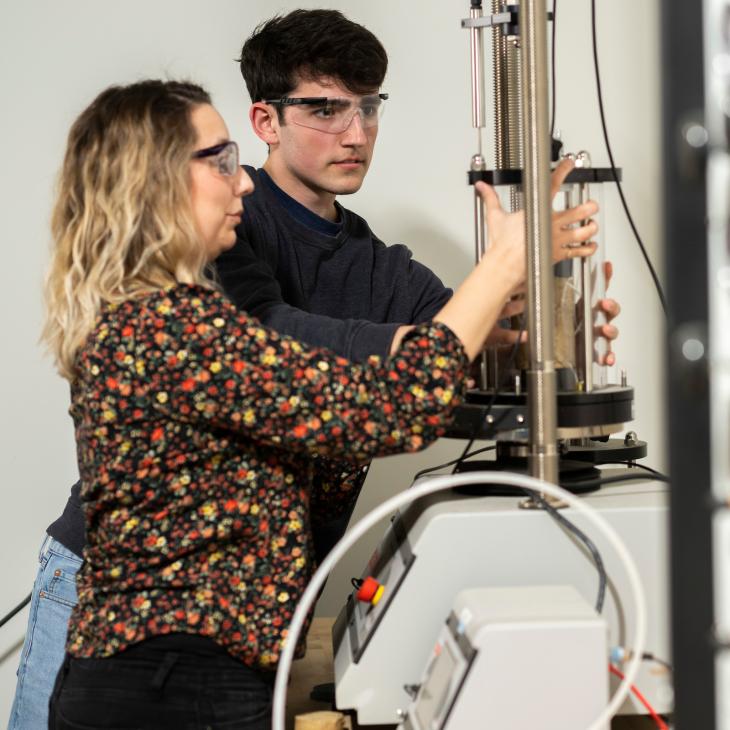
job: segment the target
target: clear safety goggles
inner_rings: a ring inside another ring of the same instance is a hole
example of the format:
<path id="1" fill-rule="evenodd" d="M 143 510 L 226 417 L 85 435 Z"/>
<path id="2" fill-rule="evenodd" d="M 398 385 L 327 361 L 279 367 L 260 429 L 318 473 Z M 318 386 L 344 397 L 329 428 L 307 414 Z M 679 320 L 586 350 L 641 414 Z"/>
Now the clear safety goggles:
<path id="1" fill-rule="evenodd" d="M 239 167 L 239 150 L 236 141 L 227 141 L 211 147 L 195 151 L 192 156 L 195 159 L 204 159 L 214 166 L 221 175 L 228 177 L 233 177 L 238 173 Z"/>
<path id="2" fill-rule="evenodd" d="M 347 130 L 356 114 L 360 116 L 363 128 L 376 127 L 384 112 L 384 101 L 388 99 L 388 93 L 382 93 L 353 98 L 339 97 L 290 97 L 286 96 L 276 99 L 263 99 L 264 103 L 290 107 L 291 111 L 289 118 L 292 123 L 327 133 L 338 134 Z"/>

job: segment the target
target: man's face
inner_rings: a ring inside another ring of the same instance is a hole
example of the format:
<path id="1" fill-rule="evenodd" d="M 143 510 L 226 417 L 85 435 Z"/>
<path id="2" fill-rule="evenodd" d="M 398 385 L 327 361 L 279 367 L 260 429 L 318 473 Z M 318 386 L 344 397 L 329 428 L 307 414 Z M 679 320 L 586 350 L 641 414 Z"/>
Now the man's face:
<path id="1" fill-rule="evenodd" d="M 284 174 L 287 178 L 285 187 L 306 187 L 311 193 L 340 195 L 354 193 L 360 188 L 369 167 L 378 130 L 377 126 L 364 128 L 361 116 L 356 113 L 345 132 L 331 133 L 295 124 L 296 115 L 299 110 L 284 107 L 284 123 L 279 125 L 279 144 L 271 148 L 270 156 L 280 174 Z M 338 97 L 356 100 L 358 97 L 333 80 L 325 78 L 317 81 L 302 81 L 286 96 L 293 97 Z"/>

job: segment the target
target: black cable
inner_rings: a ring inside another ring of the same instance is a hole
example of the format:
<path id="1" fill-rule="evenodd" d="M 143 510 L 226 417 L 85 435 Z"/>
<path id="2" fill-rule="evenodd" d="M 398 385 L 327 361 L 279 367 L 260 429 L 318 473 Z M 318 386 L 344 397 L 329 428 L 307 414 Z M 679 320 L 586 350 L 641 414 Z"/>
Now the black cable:
<path id="1" fill-rule="evenodd" d="M 495 450 L 497 445 L 490 445 L 468 453 L 464 453 L 456 459 L 442 464 L 424 469 L 416 473 L 413 479 L 415 483 L 420 477 L 433 472 L 461 462 L 475 455 L 488 451 Z M 473 438 L 469 443 L 469 444 L 473 443 Z"/>
<path id="2" fill-rule="evenodd" d="M 646 479 L 646 474 L 624 474 L 581 481 L 571 482 L 571 487 L 576 488 L 582 488 L 599 487 L 608 484 L 618 483 L 631 481 L 639 479 Z M 658 473 L 651 475 L 650 479 L 667 483 L 670 481 L 669 477 Z"/>
<path id="3" fill-rule="evenodd" d="M 526 317 L 523 312 L 521 319 L 520 330 L 509 357 L 505 369 L 505 374 L 501 382 L 497 384 L 493 393 L 489 401 L 484 416 L 484 420 L 488 416 L 500 392 L 506 385 L 510 370 L 512 367 L 521 343 L 522 335 L 525 328 Z M 453 462 L 454 466 L 452 474 L 456 473 L 461 462 L 467 458 L 468 453 L 476 437 L 472 436 L 468 442 L 460 457 Z"/>
<path id="4" fill-rule="evenodd" d="M 664 293 L 655 270 L 650 260 L 642 240 L 639 234 L 628 207 L 617 173 L 607 131 L 602 94 L 602 90 L 600 78 L 597 46 L 596 15 L 595 0 L 591 0 L 591 14 L 592 40 L 594 64 L 600 116 L 604 139 L 614 180 L 626 215 L 635 237 L 654 282 L 662 307 L 666 316 L 668 310 Z"/>
<path id="5" fill-rule="evenodd" d="M 642 659 L 646 661 L 650 661 L 658 664 L 670 672 L 673 672 L 673 668 L 670 663 L 662 659 L 657 657 L 653 654 L 645 651 L 642 655 Z"/>
<path id="6" fill-rule="evenodd" d="M 630 468 L 638 468 L 643 470 L 651 474 L 656 476 L 661 477 L 666 481 L 670 481 L 670 478 L 666 475 L 662 473 L 657 470 L 643 464 L 633 461 L 617 461 L 613 462 L 605 462 L 605 465 L 612 464 L 618 464 L 626 466 Z"/>
<path id="7" fill-rule="evenodd" d="M 556 115 L 556 27 L 556 14 L 557 0 L 553 0 L 552 11 L 553 16 L 551 34 L 552 32 L 551 59 L 551 77 L 552 103 L 550 132 L 550 139 L 553 139 Z"/>
<path id="8" fill-rule="evenodd" d="M 595 564 L 599 577 L 599 584 L 596 602 L 596 610 L 598 614 L 602 613 L 605 600 L 606 588 L 608 580 L 607 574 L 603 560 L 598 549 L 591 539 L 569 520 L 545 498 L 541 495 L 537 493 L 528 493 L 529 496 L 557 522 L 581 541 L 591 555 Z"/>
<path id="9" fill-rule="evenodd" d="M 453 461 L 448 463 L 449 466 L 454 464 L 454 467 L 451 473 L 453 474 L 457 472 L 459 465 L 467 458 L 469 450 L 473 444 L 475 440 L 475 436 L 472 436 L 467 443 L 464 449 L 459 457 Z M 487 414 L 491 407 L 491 406 L 487 410 Z"/>
<path id="10" fill-rule="evenodd" d="M 0 620 L 0 628 L 6 623 L 24 608 L 31 600 L 31 594 L 28 594 L 19 605 L 14 608 L 5 616 Z"/>

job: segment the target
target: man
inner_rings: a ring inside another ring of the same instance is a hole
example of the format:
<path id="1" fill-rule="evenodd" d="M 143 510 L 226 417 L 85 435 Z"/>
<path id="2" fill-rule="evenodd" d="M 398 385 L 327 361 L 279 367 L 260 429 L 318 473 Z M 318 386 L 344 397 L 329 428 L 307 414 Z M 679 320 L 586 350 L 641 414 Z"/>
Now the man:
<path id="1" fill-rule="evenodd" d="M 368 170 L 378 132 L 378 121 L 386 102 L 378 95 L 387 69 L 387 54 L 375 35 L 336 12 L 327 10 L 296 11 L 263 24 L 244 44 L 239 62 L 252 102 L 249 116 L 254 131 L 270 150 L 262 171 L 247 168 L 255 183 L 255 192 L 246 199 L 246 211 L 236 246 L 218 261 L 218 270 L 225 289 L 240 307 L 262 319 L 266 324 L 315 345 L 325 346 L 352 360 L 362 360 L 371 355 L 384 356 L 396 348 L 409 323 L 429 320 L 452 294 L 430 270 L 413 260 L 405 245 L 385 247 L 363 219 L 340 205 L 335 196 L 357 192 Z M 316 463 L 311 513 L 316 557 L 320 560 L 343 533 L 367 472 L 321 460 Z"/>
<path id="2" fill-rule="evenodd" d="M 255 133 L 268 146 L 269 154 L 261 170 L 247 169 L 257 187 L 248 199 L 236 246 L 218 259 L 218 270 L 226 291 L 237 305 L 276 329 L 315 345 L 325 346 L 352 360 L 392 353 L 411 324 L 429 320 L 452 295 L 434 273 L 413 259 L 404 245 L 384 246 L 363 219 L 339 204 L 336 197 L 359 191 L 371 163 L 379 120 L 388 101 L 380 91 L 388 67 L 385 49 L 371 32 L 332 10 L 296 10 L 283 17 L 275 17 L 258 28 L 243 46 L 239 64 L 252 102 L 249 117 Z M 317 561 L 321 560 L 345 530 L 366 474 L 321 459 L 316 465 L 312 499 L 312 525 Z M 496 329 L 493 342 L 514 342 L 517 332 Z M 608 300 L 604 304 L 610 319 L 618 313 L 618 305 Z M 617 330 L 608 324 L 603 335 L 614 338 Z"/>
<path id="3" fill-rule="evenodd" d="M 296 11 L 263 24 L 243 45 L 240 66 L 253 103 L 249 114 L 254 131 L 270 148 L 263 170 L 249 169 L 257 188 L 247 199 L 236 247 L 219 260 L 219 274 L 227 292 L 239 307 L 259 317 L 267 325 L 315 345 L 326 346 L 355 361 L 394 351 L 410 324 L 430 319 L 452 294 L 431 271 L 414 261 L 405 245 L 385 247 L 363 219 L 339 205 L 335 197 L 359 190 L 369 167 L 385 100 L 378 95 L 388 66 L 385 50 L 372 33 L 333 10 Z M 84 524 L 76 484 L 62 516 L 49 527 L 32 599 L 29 626 L 19 668 L 16 693 L 9 729 L 46 727 L 50 690 L 63 657 L 69 613 L 76 600 L 74 579 L 84 544 Z M 312 522 L 317 560 L 322 558 L 345 529 L 366 473 L 321 460 L 313 466 Z M 609 302 L 610 315 L 618 308 Z"/>

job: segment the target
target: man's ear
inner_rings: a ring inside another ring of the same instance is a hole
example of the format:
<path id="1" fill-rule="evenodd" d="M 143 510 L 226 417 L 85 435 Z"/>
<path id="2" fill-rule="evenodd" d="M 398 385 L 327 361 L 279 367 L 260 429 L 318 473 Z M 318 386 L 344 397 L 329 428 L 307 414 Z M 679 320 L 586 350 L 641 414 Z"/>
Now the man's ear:
<path id="1" fill-rule="evenodd" d="M 271 105 L 260 102 L 256 102 L 250 107 L 249 116 L 254 131 L 257 136 L 269 146 L 276 145 L 279 141 L 279 132 L 280 122 L 275 107 Z"/>

